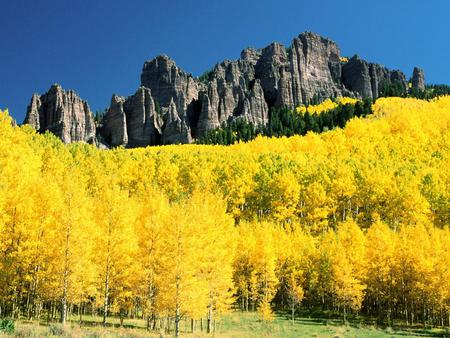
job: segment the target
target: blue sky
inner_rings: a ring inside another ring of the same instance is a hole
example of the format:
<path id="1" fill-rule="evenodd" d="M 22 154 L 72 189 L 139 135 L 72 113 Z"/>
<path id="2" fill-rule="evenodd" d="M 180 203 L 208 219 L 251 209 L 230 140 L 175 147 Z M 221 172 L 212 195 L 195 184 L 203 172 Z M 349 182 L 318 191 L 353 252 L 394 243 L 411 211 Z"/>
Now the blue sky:
<path id="1" fill-rule="evenodd" d="M 409 77 L 415 64 L 425 69 L 427 83 L 450 83 L 450 0 L 379 0 L 375 1 L 351 0 L 291 0 L 279 1 L 257 0 L 201 0 L 197 1 L 143 0 L 112 1 L 100 0 L 39 0 L 0 0 L 0 108 L 9 108 L 10 112 L 19 122 L 23 120 L 32 92 L 45 93 L 53 83 L 59 83 L 66 89 L 74 89 L 90 104 L 92 111 L 101 110 L 108 106 L 112 93 L 128 96 L 138 88 L 142 63 L 161 53 L 167 54 L 188 72 L 198 76 L 219 61 L 238 58 L 241 50 L 248 46 L 263 47 L 274 40 L 289 46 L 293 37 L 304 31 L 313 31 L 330 38 L 338 43 L 344 56 L 358 54 L 367 60 L 384 64 L 390 68 L 401 69 Z"/>

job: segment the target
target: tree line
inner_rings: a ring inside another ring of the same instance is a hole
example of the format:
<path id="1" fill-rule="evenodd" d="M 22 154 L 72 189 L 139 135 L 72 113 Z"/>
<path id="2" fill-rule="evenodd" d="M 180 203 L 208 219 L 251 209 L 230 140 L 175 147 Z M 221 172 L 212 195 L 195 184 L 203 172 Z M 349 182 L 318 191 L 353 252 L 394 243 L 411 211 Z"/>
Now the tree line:
<path id="1" fill-rule="evenodd" d="M 372 104 L 371 100 L 351 100 L 351 103 L 347 102 L 328 103 L 332 100 L 328 100 L 324 103 L 307 107 L 297 107 L 305 110 L 298 109 L 294 110 L 287 107 L 278 108 L 272 107 L 270 111 L 268 124 L 263 126 L 255 126 L 244 118 L 238 118 L 234 119 L 229 122 L 224 122 L 221 127 L 209 131 L 197 140 L 197 144 L 214 144 L 229 145 L 241 141 L 246 142 L 251 140 L 258 136 L 279 137 L 283 136 L 304 135 L 309 132 L 314 132 L 319 133 L 334 129 L 337 127 L 343 128 L 349 120 L 355 117 L 364 117 L 371 114 L 371 108 Z"/>

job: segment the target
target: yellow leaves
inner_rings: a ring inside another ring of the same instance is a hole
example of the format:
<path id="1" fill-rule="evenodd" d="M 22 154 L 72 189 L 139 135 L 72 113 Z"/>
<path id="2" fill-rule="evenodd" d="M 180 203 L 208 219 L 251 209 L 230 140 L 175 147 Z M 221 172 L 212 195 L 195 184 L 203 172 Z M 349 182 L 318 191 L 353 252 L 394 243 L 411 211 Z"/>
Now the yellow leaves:
<path id="1" fill-rule="evenodd" d="M 266 322 L 271 322 L 273 321 L 275 317 L 271 308 L 270 303 L 269 301 L 265 300 L 263 300 L 259 306 L 258 308 L 258 312 L 260 315 L 262 320 Z"/>
<path id="2" fill-rule="evenodd" d="M 394 234 L 387 224 L 383 223 L 378 218 L 373 225 L 368 229 L 366 239 L 368 274 L 369 284 L 372 288 L 376 288 L 378 293 L 378 280 L 383 281 L 387 281 L 390 271 L 390 265 L 395 254 L 396 243 Z"/>
<path id="3" fill-rule="evenodd" d="M 417 142 L 429 142 L 433 140 L 429 137 L 438 137 L 440 130 L 448 130 L 450 118 L 448 112 L 448 108 L 450 105 L 450 96 L 444 96 L 429 101 L 410 98 L 381 98 L 377 100 L 373 107 L 374 115 L 380 117 L 384 117 L 390 126 L 390 132 L 394 134 L 402 134 L 403 138 L 410 137 Z"/>
<path id="4" fill-rule="evenodd" d="M 233 224 L 231 218 L 225 214 L 225 205 L 213 195 L 201 193 L 194 193 L 189 199 L 172 205 L 167 218 L 163 220 L 163 225 L 156 240 L 160 249 L 156 258 L 155 281 L 158 291 L 156 301 L 159 311 L 166 310 L 174 312 L 176 308 L 193 318 L 199 318 L 206 313 L 208 307 L 212 308 L 215 314 L 226 311 L 231 299 L 232 278 L 231 261 L 233 257 L 234 247 Z"/>
<path id="5" fill-rule="evenodd" d="M 315 105 L 304 106 L 300 106 L 296 107 L 296 112 L 303 115 L 307 112 L 311 113 L 309 114 L 315 114 L 313 113 L 319 114 L 333 109 L 338 107 L 339 104 L 343 105 L 350 104 L 355 105 L 359 100 L 353 98 L 345 97 L 340 97 L 335 100 L 327 99 L 322 102 L 322 103 Z"/>
<path id="6" fill-rule="evenodd" d="M 308 225 L 308 227 L 313 233 L 318 234 L 323 232 L 327 230 L 328 224 L 328 216 L 331 211 L 330 199 L 323 185 L 318 182 L 319 181 L 315 181 L 308 185 L 304 193 L 303 194 L 303 198 L 301 211 Z"/>
<path id="7" fill-rule="evenodd" d="M 280 228 L 276 225 L 264 222 L 265 223 L 241 223 L 238 230 L 240 240 L 238 244 L 234 265 L 235 274 L 234 279 L 238 287 L 238 293 L 242 301 L 251 299 L 253 309 L 257 307 L 265 320 L 270 320 L 271 314 L 270 303 L 275 295 L 279 281 L 275 272 L 277 259 L 282 249 L 277 246 L 278 233 L 280 234 Z"/>
<path id="8" fill-rule="evenodd" d="M 350 220 L 339 224 L 337 231 L 330 231 L 321 238 L 319 255 L 325 255 L 325 262 L 328 261 L 331 266 L 331 281 L 328 281 L 337 304 L 346 308 L 352 309 L 356 311 L 360 309 L 364 298 L 366 286 L 365 282 L 366 276 L 366 261 L 365 238 L 361 230 L 354 221 Z M 326 276 L 328 271 L 319 269 L 319 274 Z"/>
<path id="9" fill-rule="evenodd" d="M 34 292 L 46 303 L 60 300 L 64 271 L 68 276 L 68 300 L 74 303 L 89 302 L 101 306 L 104 299 L 107 269 L 111 310 L 122 311 L 140 303 L 144 314 L 173 315 L 176 307 L 191 318 L 205 317 L 211 308 L 213 317 L 228 310 L 235 294 L 243 309 L 259 309 L 264 320 L 271 320 L 275 293 L 284 300 L 293 299 L 294 308 L 305 298 L 313 304 L 321 301 L 358 311 L 363 299 L 393 302 L 402 295 L 419 305 L 424 297 L 437 308 L 447 306 L 450 298 L 450 249 L 448 225 L 450 122 L 450 96 L 428 101 L 394 98 L 376 100 L 374 118 L 354 119 L 343 129 L 320 134 L 278 138 L 259 137 L 252 142 L 235 144 L 229 147 L 188 145 L 126 150 L 101 151 L 87 145 L 64 145 L 52 136 L 38 134 L 26 127 L 12 127 L 8 114 L 0 113 L 0 249 L 5 255 L 0 258 L 0 301 L 10 302 L 14 289 L 26 296 L 32 291 L 30 283 L 40 280 Z M 357 104 L 355 99 L 341 98 L 299 110 L 319 113 L 339 104 Z"/>
<path id="10" fill-rule="evenodd" d="M 343 56 L 339 57 L 340 62 L 342 63 L 346 63 L 350 60 L 349 59 L 348 57 L 341 57 Z"/>
<path id="11" fill-rule="evenodd" d="M 274 216 L 275 219 L 279 221 L 291 221 L 295 219 L 297 209 L 300 197 L 300 187 L 295 176 L 292 172 L 284 172 L 276 175 L 271 183 L 271 189 L 274 195 L 272 204 Z"/>

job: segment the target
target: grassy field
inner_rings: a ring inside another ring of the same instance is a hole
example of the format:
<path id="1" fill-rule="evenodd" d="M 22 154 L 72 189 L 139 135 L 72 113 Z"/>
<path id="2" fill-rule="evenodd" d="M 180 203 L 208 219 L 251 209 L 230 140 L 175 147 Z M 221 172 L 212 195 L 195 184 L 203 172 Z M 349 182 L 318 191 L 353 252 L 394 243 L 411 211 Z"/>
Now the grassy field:
<path id="1" fill-rule="evenodd" d="M 187 337 L 289 337 L 409 337 L 450 337 L 450 331 L 439 329 L 431 329 L 411 328 L 398 330 L 377 328 L 352 324 L 344 325 L 338 321 L 318 319 L 300 318 L 293 323 L 285 317 L 278 315 L 274 321 L 268 324 L 259 320 L 257 315 L 253 313 L 241 313 L 235 312 L 223 318 L 216 326 L 215 335 L 198 332 L 194 334 L 185 332 L 190 329 L 188 323 L 181 322 L 182 336 Z M 146 332 L 144 320 L 127 320 L 121 328 L 118 319 L 110 318 L 107 327 L 100 326 L 101 317 L 86 317 L 84 323 L 81 327 L 77 321 L 70 322 L 64 329 L 60 324 L 51 324 L 21 321 L 16 324 L 16 332 L 12 335 L 2 335 L 6 337 L 126 337 L 169 337 L 173 334 L 161 334 L 157 332 Z"/>

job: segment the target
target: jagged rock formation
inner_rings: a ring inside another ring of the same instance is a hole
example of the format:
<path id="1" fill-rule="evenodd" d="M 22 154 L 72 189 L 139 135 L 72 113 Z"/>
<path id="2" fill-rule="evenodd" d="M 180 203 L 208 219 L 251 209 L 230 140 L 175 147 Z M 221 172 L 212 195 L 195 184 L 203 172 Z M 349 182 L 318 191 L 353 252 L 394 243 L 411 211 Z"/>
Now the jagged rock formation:
<path id="1" fill-rule="evenodd" d="M 114 146 L 128 145 L 128 136 L 126 118 L 124 110 L 124 106 L 125 98 L 118 96 L 114 94 L 111 99 L 111 103 L 107 113 L 106 114 L 101 129 L 101 133 L 104 139 L 109 145 Z"/>
<path id="2" fill-rule="evenodd" d="M 242 51 L 239 59 L 235 61 L 225 61 L 216 65 L 212 70 L 197 78 L 179 68 L 168 56 L 162 55 L 144 63 L 141 75 L 141 86 L 134 95 L 126 98 L 114 95 L 99 132 L 102 139 L 112 146 L 122 145 L 132 147 L 161 144 L 188 143 L 225 122 L 237 118 L 244 118 L 256 125 L 269 123 L 269 108 L 286 106 L 291 107 L 341 96 L 377 98 L 385 85 L 396 85 L 407 90 L 408 85 L 404 74 L 397 70 L 392 71 L 383 66 L 367 62 L 355 56 L 347 62 L 342 60 L 338 46 L 332 41 L 316 34 L 307 32 L 293 39 L 291 46 L 287 49 L 279 43 L 273 43 L 262 49 L 247 48 Z M 79 139 L 81 135 L 77 134 L 73 137 L 55 127 L 52 119 L 43 116 L 52 116 L 41 112 L 42 97 L 33 96 L 26 122 L 32 124 L 39 130 L 55 130 L 67 143 Z M 412 81 L 414 87 L 421 89 L 424 85 L 423 71 L 415 69 Z M 68 121 L 65 125 L 82 125 Z M 85 134 L 92 134 L 90 128 Z"/>
<path id="3" fill-rule="evenodd" d="M 424 91 L 425 89 L 425 78 L 424 71 L 421 69 L 417 67 L 415 67 L 413 71 L 413 75 L 411 81 L 412 87 L 418 89 L 416 90 Z"/>
<path id="4" fill-rule="evenodd" d="M 163 138 L 162 140 L 163 144 L 167 144 L 192 143 L 191 131 L 186 122 L 186 116 L 177 112 L 176 105 L 172 99 L 169 104 L 169 110 L 167 114 L 168 116 L 165 125 L 163 133 Z"/>
<path id="5" fill-rule="evenodd" d="M 62 139 L 63 142 L 68 143 L 82 141 L 91 143 L 95 143 L 96 129 L 92 113 L 87 102 L 83 100 L 72 90 L 65 91 L 60 85 L 56 84 L 51 86 L 50 90 L 45 94 L 40 96 L 36 94 L 33 95 L 23 124 L 31 124 L 38 132 L 50 131 Z"/>
<path id="6" fill-rule="evenodd" d="M 101 129 L 101 133 L 105 141 L 112 146 L 126 145 L 132 147 L 145 146 L 149 144 L 159 144 L 162 132 L 162 120 L 160 114 L 157 113 L 155 103 L 149 89 L 145 87 L 140 87 L 135 94 L 126 99 L 114 94 L 111 100 L 111 105 L 106 114 L 103 125 Z"/>
<path id="7" fill-rule="evenodd" d="M 397 70 L 391 71 L 385 67 L 377 64 L 367 62 L 361 59 L 357 56 L 353 56 L 342 68 L 342 82 L 346 89 L 356 93 L 361 97 L 378 98 L 383 85 L 399 84 L 406 92 L 408 85 L 405 75 L 401 72 Z"/>
<path id="8" fill-rule="evenodd" d="M 178 111 L 185 111 L 190 103 L 198 97 L 199 87 L 198 81 L 190 74 L 188 74 L 176 66 L 175 62 L 165 55 L 161 55 L 150 61 L 145 62 L 143 68 L 141 76 L 141 86 L 149 88 L 161 107 L 169 107 L 170 103 L 173 99 Z"/>

